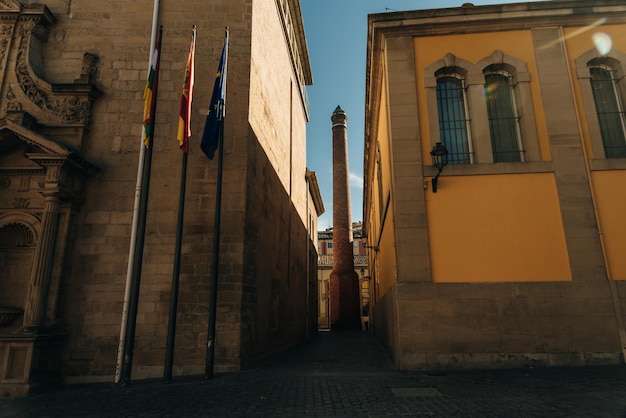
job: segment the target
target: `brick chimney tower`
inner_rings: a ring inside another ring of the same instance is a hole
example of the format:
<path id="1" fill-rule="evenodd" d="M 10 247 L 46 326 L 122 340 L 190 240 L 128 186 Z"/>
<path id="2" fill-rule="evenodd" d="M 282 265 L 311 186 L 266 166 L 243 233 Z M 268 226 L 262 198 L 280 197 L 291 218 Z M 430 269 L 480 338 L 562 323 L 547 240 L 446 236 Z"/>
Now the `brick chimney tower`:
<path id="1" fill-rule="evenodd" d="M 332 125 L 333 155 L 333 269 L 330 276 L 330 287 L 331 323 L 333 328 L 342 329 L 360 328 L 358 275 L 354 269 L 354 263 L 352 241 L 352 224 L 349 185 L 348 155 L 347 148 L 347 115 L 341 107 L 337 106 L 331 117 Z"/>

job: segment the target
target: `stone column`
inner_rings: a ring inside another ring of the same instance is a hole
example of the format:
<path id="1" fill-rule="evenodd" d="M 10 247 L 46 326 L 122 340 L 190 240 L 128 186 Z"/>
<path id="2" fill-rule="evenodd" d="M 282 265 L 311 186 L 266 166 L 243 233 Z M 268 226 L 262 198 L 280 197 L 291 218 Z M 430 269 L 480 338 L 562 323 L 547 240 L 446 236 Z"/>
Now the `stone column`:
<path id="1" fill-rule="evenodd" d="M 347 115 L 339 105 L 332 114 L 333 166 L 333 269 L 330 276 L 331 319 L 332 326 L 336 328 L 360 328 L 358 276 L 354 269 L 354 264 L 352 242 L 352 225 L 349 186 L 349 178 L 347 144 Z"/>
<path id="2" fill-rule="evenodd" d="M 51 274 L 56 240 L 57 238 L 59 211 L 59 191 L 57 187 L 61 165 L 53 165 L 47 167 L 46 185 L 55 185 L 42 193 L 44 197 L 44 208 L 41 223 L 41 230 L 34 256 L 29 285 L 27 291 L 23 324 L 27 328 L 37 328 L 44 325 Z"/>
<path id="3" fill-rule="evenodd" d="M 546 121 L 547 132 L 549 137 L 551 154 L 554 167 L 562 219 L 569 256 L 572 278 L 575 281 L 607 280 L 606 270 L 590 186 L 590 180 L 585 169 L 585 156 L 582 149 L 575 105 L 571 84 L 574 81 L 567 76 L 570 63 L 560 29 L 556 27 L 531 29 L 537 67 L 538 79 Z"/>

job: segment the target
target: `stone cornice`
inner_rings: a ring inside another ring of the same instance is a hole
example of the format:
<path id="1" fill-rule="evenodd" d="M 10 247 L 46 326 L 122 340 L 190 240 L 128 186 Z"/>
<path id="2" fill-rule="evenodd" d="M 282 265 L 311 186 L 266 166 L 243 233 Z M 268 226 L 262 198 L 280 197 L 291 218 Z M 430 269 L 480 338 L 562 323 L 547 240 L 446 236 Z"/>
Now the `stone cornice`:
<path id="1" fill-rule="evenodd" d="M 63 161 L 64 164 L 68 164 L 73 168 L 85 176 L 90 176 L 98 172 L 98 168 L 84 159 L 77 153 L 27 128 L 16 123 L 9 119 L 4 119 L 0 121 L 0 132 L 7 131 L 13 134 L 20 140 L 25 143 L 33 146 L 42 151 L 39 153 L 30 153 L 26 155 L 31 159 L 41 165 L 45 162 L 51 164 L 55 161 Z"/>
<path id="2" fill-rule="evenodd" d="M 297 38 L 299 47 L 300 57 L 302 61 L 303 70 L 306 83 L 309 85 L 313 83 L 312 73 L 311 70 L 306 39 L 299 0 L 291 0 L 290 3 L 291 16 L 295 23 L 295 31 Z"/>
<path id="3" fill-rule="evenodd" d="M 19 12 L 21 7 L 20 3 L 16 0 L 0 0 L 0 10 L 1 12 L 12 11 Z"/>
<path id="4" fill-rule="evenodd" d="M 75 154 L 71 154 L 66 156 L 45 154 L 27 153 L 26 157 L 44 167 L 46 172 L 45 187 L 39 192 L 45 196 L 60 196 L 64 198 L 68 198 L 76 204 L 81 205 L 84 200 L 84 179 L 98 172 L 97 168 Z"/>
<path id="5" fill-rule="evenodd" d="M 23 20 L 27 20 L 32 21 L 37 24 L 47 26 L 56 22 L 56 19 L 48 7 L 42 4 L 32 4 L 30 5 L 22 5 L 20 12 L 20 18 Z"/>
<path id="6" fill-rule="evenodd" d="M 0 167 L 0 173 L 3 174 L 21 175 L 26 174 L 38 174 L 45 173 L 44 168 L 40 167 Z"/>
<path id="7" fill-rule="evenodd" d="M 84 176 L 90 176 L 97 173 L 99 169 L 85 160 L 81 157 L 74 153 L 66 155 L 36 154 L 38 153 L 26 153 L 27 157 L 31 160 L 36 162 L 41 165 L 46 167 L 63 165 L 80 173 Z"/>
<path id="8" fill-rule="evenodd" d="M 317 179 L 315 172 L 311 171 L 307 169 L 306 172 L 306 178 L 308 182 L 309 188 L 309 193 L 311 194 L 316 211 L 318 216 L 322 215 L 325 210 Z"/>
<path id="9" fill-rule="evenodd" d="M 604 24 L 622 24 L 626 22 L 626 4 L 621 0 L 572 0 L 567 1 L 549 1 L 479 6 L 470 6 L 455 8 L 424 10 L 373 14 L 368 17 L 369 34 L 383 34 L 387 36 L 429 36 L 492 31 L 522 30 L 539 27 L 554 26 L 580 26 Z"/>
<path id="10" fill-rule="evenodd" d="M 7 130 L 13 133 L 22 141 L 30 145 L 32 145 L 51 155 L 58 155 L 67 156 L 72 152 L 69 149 L 51 140 L 46 138 L 35 132 L 23 126 L 16 123 L 9 119 L 0 120 L 0 131 Z"/>

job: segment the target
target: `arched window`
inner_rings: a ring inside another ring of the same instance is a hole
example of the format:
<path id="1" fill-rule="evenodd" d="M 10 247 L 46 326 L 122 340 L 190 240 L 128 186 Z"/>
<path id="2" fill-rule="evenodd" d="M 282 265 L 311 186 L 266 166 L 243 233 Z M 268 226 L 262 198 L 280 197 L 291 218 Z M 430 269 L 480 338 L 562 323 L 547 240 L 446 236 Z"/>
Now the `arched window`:
<path id="1" fill-rule="evenodd" d="M 619 78 L 616 70 L 606 65 L 595 65 L 589 67 L 591 85 L 603 144 L 606 158 L 622 158 L 626 157 L 626 116 L 624 98 L 619 85 Z"/>
<path id="2" fill-rule="evenodd" d="M 492 148 L 493 158 L 493 162 L 517 162 L 524 161 L 520 131 L 519 120 L 514 94 L 513 85 L 513 76 L 505 71 L 492 71 L 485 73 L 485 95 Z"/>
<path id="3" fill-rule="evenodd" d="M 470 136 L 470 129 L 468 115 L 467 103 L 465 93 L 465 80 L 459 74 L 446 72 L 446 73 L 438 75 L 436 86 L 436 94 L 439 124 L 440 140 L 446 147 L 448 151 L 448 164 L 457 164 L 472 163 L 473 159 Z"/>
<path id="4" fill-rule="evenodd" d="M 582 101 L 584 106 L 590 143 L 592 148 L 593 160 L 601 160 L 607 158 L 626 158 L 626 81 L 624 77 L 624 68 L 626 68 L 626 54 L 614 49 L 604 55 L 600 54 L 595 47 L 582 54 L 575 60 L 577 74 L 580 84 Z M 622 164 L 618 160 L 606 164 Z"/>
<path id="5" fill-rule="evenodd" d="M 440 141 L 448 149 L 448 164 L 482 164 L 496 162 L 542 162 L 530 86 L 530 76 L 525 62 L 497 50 L 475 64 L 457 57 L 450 53 L 425 68 L 424 74 L 431 147 Z M 458 166 L 455 171 L 466 170 Z M 467 168 L 474 172 L 477 168 Z M 500 165 L 496 170 L 504 168 Z"/>

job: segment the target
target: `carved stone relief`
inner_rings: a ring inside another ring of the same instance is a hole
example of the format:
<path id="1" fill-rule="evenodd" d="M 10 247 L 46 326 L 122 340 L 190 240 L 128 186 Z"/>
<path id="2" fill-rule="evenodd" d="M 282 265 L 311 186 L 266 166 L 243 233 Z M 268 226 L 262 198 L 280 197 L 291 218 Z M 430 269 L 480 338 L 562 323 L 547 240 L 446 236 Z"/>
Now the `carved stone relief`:
<path id="1" fill-rule="evenodd" d="M 6 100 L 7 98 L 6 112 L 18 112 L 22 110 L 22 104 L 14 100 L 15 99 L 15 95 L 13 91 L 11 86 L 9 85 L 7 89 Z"/>
<path id="2" fill-rule="evenodd" d="M 16 209 L 25 209 L 29 207 L 30 203 L 30 199 L 28 198 L 19 197 L 14 199 L 13 206 Z"/>
<path id="3" fill-rule="evenodd" d="M 29 176 L 25 176 L 20 179 L 20 185 L 18 189 L 18 191 L 21 191 L 26 192 L 30 190 L 30 178 Z"/>
<path id="4" fill-rule="evenodd" d="M 63 297 L 62 279 L 64 274 L 66 248 L 71 245 L 73 219 L 84 200 L 84 181 L 98 170 L 74 151 L 82 149 L 88 131 L 93 103 L 102 92 L 93 84 L 98 74 L 98 56 L 90 52 L 84 53 L 80 68 L 76 68 L 78 77 L 68 84 L 53 84 L 46 81 L 42 47 L 48 36 L 48 29 L 56 20 L 48 8 L 41 3 L 0 0 L 0 119 L 0 157 L 8 156 L 11 164 L 0 167 L 0 192 L 2 204 L 0 208 L 0 253 L 11 254 L 11 258 L 0 256 L 0 269 L 7 277 L 7 271 L 11 272 L 11 282 L 0 277 L 0 305 L 12 305 L 19 309 L 22 320 L 14 322 L 11 328 L 0 322 L 5 339 L 22 341 L 24 333 L 42 339 L 45 332 L 59 326 L 57 310 Z M 26 366 L 31 364 L 31 358 L 24 358 L 22 363 L 0 364 L 0 376 L 5 376 L 7 370 L 18 370 L 22 375 L 22 386 L 28 387 L 31 377 L 55 373 L 60 344 L 65 334 L 58 333 L 51 346 L 47 341 L 36 355 L 40 363 L 51 364 L 50 370 L 36 370 Z"/>
<path id="5" fill-rule="evenodd" d="M 28 44 L 30 39 L 28 27 L 23 28 L 17 59 L 16 68 L 16 73 L 19 84 L 22 90 L 26 95 L 29 100 L 40 108 L 46 110 L 55 115 L 63 122 L 70 123 L 89 124 L 91 113 L 90 114 L 91 101 L 87 99 L 82 99 L 78 96 L 58 97 L 54 96 L 52 97 L 44 90 L 39 87 L 32 77 L 29 71 L 28 60 Z"/>
<path id="6" fill-rule="evenodd" d="M 75 82 L 83 82 L 87 83 L 92 82 L 95 76 L 97 69 L 96 64 L 100 58 L 96 54 L 85 52 L 83 56 L 80 79 Z"/>

